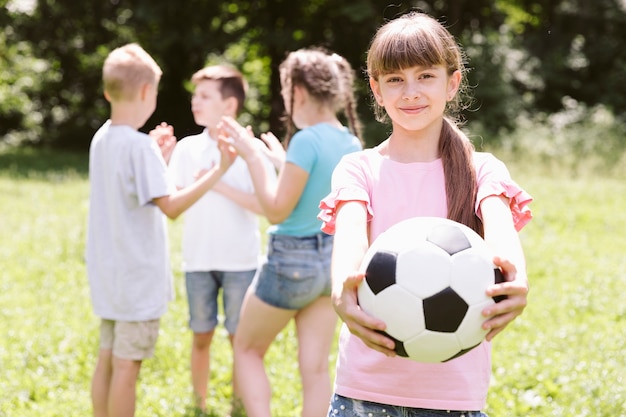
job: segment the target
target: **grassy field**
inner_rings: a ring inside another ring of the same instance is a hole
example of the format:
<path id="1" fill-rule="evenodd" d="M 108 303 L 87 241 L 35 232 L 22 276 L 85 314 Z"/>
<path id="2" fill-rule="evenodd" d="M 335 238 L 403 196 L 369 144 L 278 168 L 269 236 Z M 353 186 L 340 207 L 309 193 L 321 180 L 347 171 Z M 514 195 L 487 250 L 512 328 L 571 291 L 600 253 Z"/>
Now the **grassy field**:
<path id="1" fill-rule="evenodd" d="M 626 416 L 626 302 L 626 238 L 626 182 L 623 178 L 548 176 L 537 166 L 511 166 L 514 177 L 536 198 L 532 206 L 535 218 L 521 233 L 528 261 L 531 284 L 528 309 L 494 343 L 493 380 L 486 411 L 493 416 Z M 90 416 L 89 384 L 97 352 L 97 319 L 91 312 L 83 259 L 88 192 L 86 156 L 43 152 L 0 152 L 0 237 L 0 417 Z M 144 364 L 138 395 L 137 417 L 193 416 L 188 366 L 190 336 L 182 274 L 175 270 L 177 296 L 164 319 L 155 357 Z M 274 390 L 274 415 L 278 417 L 298 416 L 300 400 L 293 329 L 288 326 L 270 350 L 267 363 Z M 209 404 L 215 416 L 225 416 L 230 406 L 230 352 L 222 327 L 215 340 Z M 180 265 L 180 222 L 172 222 L 171 233 L 173 264 Z M 334 352 L 329 362 L 332 370 Z"/>

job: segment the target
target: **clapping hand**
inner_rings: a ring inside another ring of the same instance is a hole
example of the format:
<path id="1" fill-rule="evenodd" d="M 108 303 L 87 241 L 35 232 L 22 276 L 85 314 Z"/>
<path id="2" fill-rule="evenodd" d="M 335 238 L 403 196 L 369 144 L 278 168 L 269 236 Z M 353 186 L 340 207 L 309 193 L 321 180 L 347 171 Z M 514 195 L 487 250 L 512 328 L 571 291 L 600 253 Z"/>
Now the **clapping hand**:
<path id="1" fill-rule="evenodd" d="M 149 136 L 150 136 L 155 140 L 159 147 L 161 151 L 163 157 L 166 163 L 169 163 L 170 158 L 178 139 L 174 135 L 174 130 L 173 126 L 166 123 L 167 122 L 162 122 L 149 132 Z"/>

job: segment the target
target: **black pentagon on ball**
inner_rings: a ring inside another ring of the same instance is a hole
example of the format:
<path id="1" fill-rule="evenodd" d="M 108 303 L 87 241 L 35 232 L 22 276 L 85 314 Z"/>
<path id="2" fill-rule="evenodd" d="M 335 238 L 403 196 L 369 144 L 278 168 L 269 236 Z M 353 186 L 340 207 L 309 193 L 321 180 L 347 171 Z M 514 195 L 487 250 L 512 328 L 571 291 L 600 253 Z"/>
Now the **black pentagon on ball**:
<path id="1" fill-rule="evenodd" d="M 498 268 L 494 268 L 494 281 L 496 284 L 500 283 L 505 282 L 505 278 L 500 269 Z M 496 296 L 492 297 L 494 301 L 494 302 L 498 303 L 503 300 L 507 298 L 507 296 L 505 295 L 498 295 L 500 296 Z"/>
<path id="2" fill-rule="evenodd" d="M 377 251 L 369 262 L 365 272 L 365 278 L 368 285 L 374 294 L 376 295 L 390 286 L 396 283 L 396 267 L 397 253 L 386 251 Z"/>
<path id="3" fill-rule="evenodd" d="M 455 225 L 441 224 L 433 227 L 428 233 L 426 240 L 441 248 L 451 255 L 462 251 L 471 248 L 471 243 L 461 229 Z"/>
<path id="4" fill-rule="evenodd" d="M 433 331 L 451 333 L 456 331 L 462 322 L 469 307 L 467 303 L 451 288 L 448 287 L 443 290 L 423 300 L 423 306 L 426 329 Z"/>

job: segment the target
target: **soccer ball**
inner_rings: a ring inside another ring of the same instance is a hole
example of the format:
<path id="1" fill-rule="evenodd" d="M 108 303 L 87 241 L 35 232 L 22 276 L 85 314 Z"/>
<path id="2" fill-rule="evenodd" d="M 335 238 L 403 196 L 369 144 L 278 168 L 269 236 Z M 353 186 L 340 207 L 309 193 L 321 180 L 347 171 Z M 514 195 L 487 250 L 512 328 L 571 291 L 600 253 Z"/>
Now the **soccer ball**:
<path id="1" fill-rule="evenodd" d="M 486 319 L 480 312 L 486 307 L 500 301 L 485 294 L 486 287 L 505 280 L 502 274 L 492 261 L 493 257 L 485 241 L 469 227 L 449 219 L 432 217 L 416 217 L 398 223 L 379 235 L 367 251 L 361 265 L 361 271 L 366 274 L 358 289 L 358 301 L 361 308 L 367 313 L 384 321 L 387 326 L 384 333 L 396 342 L 395 350 L 398 355 L 420 362 L 436 363 L 448 361 L 466 353 L 481 343 L 488 332 L 480 327 Z"/>

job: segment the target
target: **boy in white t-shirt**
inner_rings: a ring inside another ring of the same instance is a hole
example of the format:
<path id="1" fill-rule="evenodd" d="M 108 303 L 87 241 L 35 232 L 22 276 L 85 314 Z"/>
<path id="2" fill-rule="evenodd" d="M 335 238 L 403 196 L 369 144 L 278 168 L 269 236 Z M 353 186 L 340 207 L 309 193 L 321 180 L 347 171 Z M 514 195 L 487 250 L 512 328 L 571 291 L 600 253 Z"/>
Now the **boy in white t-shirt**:
<path id="1" fill-rule="evenodd" d="M 261 210 L 246 163 L 238 157 L 218 184 L 185 213 L 182 248 L 190 318 L 189 325 L 193 333 L 191 353 L 191 373 L 196 406 L 205 412 L 210 363 L 210 346 L 218 320 L 218 301 L 221 288 L 225 326 L 232 344 L 244 295 L 256 272 L 260 250 L 260 236 L 258 216 Z M 235 117 L 242 111 L 247 85 L 240 71 L 222 64 L 203 68 L 195 73 L 191 80 L 195 87 L 191 103 L 191 108 L 196 124 L 206 127 L 202 133 L 181 139 L 174 150 L 169 164 L 170 172 L 177 187 L 184 187 L 194 182 L 199 174 L 220 164 L 220 153 L 217 147 L 218 132 L 216 126 L 223 116 Z M 241 197 L 236 202 L 217 192 L 221 186 L 239 190 Z M 268 172 L 275 177 L 275 172 L 268 160 L 267 165 Z M 236 381 L 233 381 L 233 397 L 236 398 Z"/>
<path id="2" fill-rule="evenodd" d="M 89 160 L 90 193 L 86 249 L 86 262 L 94 313 L 101 318 L 99 355 L 92 382 L 91 393 L 94 417 L 135 415 L 136 385 L 142 361 L 153 355 L 159 330 L 159 321 L 173 295 L 169 255 L 166 217 L 176 218 L 214 185 L 232 164 L 236 155 L 225 140 L 219 142 L 221 161 L 183 190 L 176 191 L 169 181 L 164 156 L 168 156 L 176 142 L 175 137 L 162 134 L 158 141 L 139 131 L 156 108 L 157 88 L 162 72 L 152 57 L 137 44 L 129 44 L 111 51 L 103 66 L 104 94 L 111 107 L 110 118 L 95 134 L 90 145 Z"/>

